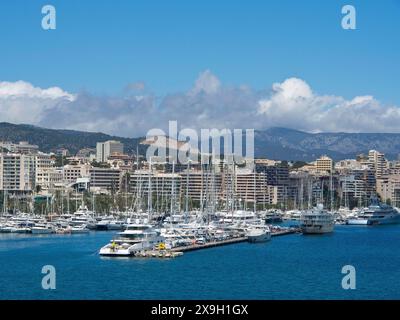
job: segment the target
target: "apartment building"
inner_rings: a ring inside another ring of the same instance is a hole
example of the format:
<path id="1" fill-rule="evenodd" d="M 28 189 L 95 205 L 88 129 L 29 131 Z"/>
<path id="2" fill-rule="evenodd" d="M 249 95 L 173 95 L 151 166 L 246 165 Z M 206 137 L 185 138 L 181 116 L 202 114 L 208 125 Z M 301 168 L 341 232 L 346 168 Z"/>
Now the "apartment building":
<path id="1" fill-rule="evenodd" d="M 102 142 L 98 142 L 96 146 L 96 161 L 99 162 L 107 162 L 108 159 L 111 155 L 116 154 L 123 154 L 124 146 L 121 142 L 112 140 L 108 140 L 110 141 Z"/>

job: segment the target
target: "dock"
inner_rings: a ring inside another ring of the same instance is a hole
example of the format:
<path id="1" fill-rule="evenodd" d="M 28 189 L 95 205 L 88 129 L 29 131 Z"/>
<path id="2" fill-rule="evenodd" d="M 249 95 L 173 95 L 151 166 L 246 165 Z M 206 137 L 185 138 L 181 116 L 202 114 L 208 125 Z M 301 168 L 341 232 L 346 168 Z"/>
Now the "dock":
<path id="1" fill-rule="evenodd" d="M 210 242 L 203 244 L 195 244 L 187 246 L 174 248 L 173 248 L 169 250 L 173 252 L 177 251 L 180 252 L 193 251 L 202 249 L 215 247 L 232 244 L 243 242 L 247 241 L 247 237 L 239 237 L 237 238 L 233 238 L 231 239 L 218 241 Z"/>
<path id="2" fill-rule="evenodd" d="M 171 249 L 163 250 L 150 250 L 141 252 L 135 254 L 135 257 L 150 258 L 172 258 L 180 256 L 185 252 L 193 251 L 210 248 L 227 245 L 239 243 L 248 241 L 248 236 L 241 236 L 224 240 L 208 242 L 203 244 L 194 244 L 186 246 L 176 247 Z M 299 229 L 291 228 L 292 229 L 279 230 L 275 230 L 270 233 L 272 237 L 278 236 L 282 236 L 297 233 L 299 233 Z"/>
<path id="3" fill-rule="evenodd" d="M 289 230 L 284 230 L 271 232 L 271 236 L 280 236 L 292 234 L 296 233 L 300 233 L 301 232 L 300 229 L 287 229 Z"/>

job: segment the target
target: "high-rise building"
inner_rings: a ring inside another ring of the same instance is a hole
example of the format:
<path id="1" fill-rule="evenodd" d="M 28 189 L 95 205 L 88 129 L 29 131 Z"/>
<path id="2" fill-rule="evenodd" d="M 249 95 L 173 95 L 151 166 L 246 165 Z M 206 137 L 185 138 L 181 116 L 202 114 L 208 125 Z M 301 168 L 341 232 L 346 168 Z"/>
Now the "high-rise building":
<path id="1" fill-rule="evenodd" d="M 375 170 L 375 172 L 376 178 L 380 178 L 384 173 L 384 172 L 387 167 L 387 161 L 384 154 L 379 152 L 375 150 L 370 150 L 368 156 L 368 164 L 370 165 L 371 169 Z"/>
<path id="2" fill-rule="evenodd" d="M 108 157 L 114 154 L 122 154 L 123 152 L 123 145 L 120 141 L 108 140 L 110 141 L 102 142 L 98 142 L 96 146 L 96 161 L 99 162 L 106 162 L 108 159 Z"/>
<path id="3" fill-rule="evenodd" d="M 317 171 L 324 172 L 331 172 L 333 169 L 334 165 L 333 161 L 330 157 L 326 156 L 322 156 L 316 160 L 316 167 Z"/>
<path id="4" fill-rule="evenodd" d="M 35 156 L 31 155 L 11 153 L 2 153 L 0 156 L 0 190 L 15 191 L 30 191 L 34 188 L 35 180 Z"/>
<path id="5" fill-rule="evenodd" d="M 90 181 L 90 188 L 92 189 L 103 190 L 111 192 L 117 192 L 119 191 L 121 171 L 119 169 L 109 168 L 102 168 L 94 167 L 89 169 Z"/>

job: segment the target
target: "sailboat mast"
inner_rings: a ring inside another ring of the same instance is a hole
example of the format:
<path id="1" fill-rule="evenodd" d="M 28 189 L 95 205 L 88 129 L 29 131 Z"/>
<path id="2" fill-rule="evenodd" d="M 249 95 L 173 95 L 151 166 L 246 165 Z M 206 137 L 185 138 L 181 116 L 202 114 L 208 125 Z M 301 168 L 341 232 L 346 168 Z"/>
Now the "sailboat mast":
<path id="1" fill-rule="evenodd" d="M 188 223 L 188 219 L 189 203 L 189 176 L 190 164 L 190 160 L 188 160 L 187 168 L 186 181 L 186 190 L 185 207 L 185 223 Z"/>
<path id="2" fill-rule="evenodd" d="M 254 213 L 256 213 L 257 209 L 256 207 L 257 203 L 256 192 L 256 168 L 254 167 L 253 185 L 254 199 Z"/>
<path id="3" fill-rule="evenodd" d="M 149 168 L 148 185 L 148 204 L 149 218 L 150 218 L 152 211 L 152 177 L 152 164 L 151 159 L 150 157 Z"/>
<path id="4" fill-rule="evenodd" d="M 330 171 L 330 210 L 333 211 L 333 183 L 332 168 Z"/>
<path id="5" fill-rule="evenodd" d="M 173 160 L 172 169 L 172 176 L 171 195 L 170 212 L 170 223 L 172 227 L 172 222 L 174 213 L 175 201 L 175 177 L 174 179 L 175 171 L 175 163 Z"/>

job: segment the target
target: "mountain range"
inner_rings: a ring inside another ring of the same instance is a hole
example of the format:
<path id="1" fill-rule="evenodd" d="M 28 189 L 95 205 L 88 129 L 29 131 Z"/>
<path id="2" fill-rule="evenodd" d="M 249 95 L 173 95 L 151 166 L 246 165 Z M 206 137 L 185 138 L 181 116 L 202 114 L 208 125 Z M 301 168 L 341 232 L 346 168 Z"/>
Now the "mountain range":
<path id="1" fill-rule="evenodd" d="M 369 150 L 374 149 L 384 153 L 388 159 L 396 159 L 400 153 L 400 133 L 309 133 L 291 129 L 274 127 L 264 130 L 255 130 L 255 156 L 279 160 L 292 160 L 311 161 L 322 155 L 327 155 L 336 160 L 354 158 L 361 153 L 367 154 Z M 0 141 L 10 141 L 14 142 L 23 141 L 38 145 L 41 151 L 50 152 L 62 148 L 66 148 L 73 154 L 84 148 L 95 148 L 97 142 L 109 140 L 118 140 L 124 143 L 126 153 L 135 153 L 138 145 L 140 153 L 144 153 L 146 146 L 139 144 L 143 137 L 130 138 L 114 136 L 98 132 L 89 132 L 59 129 L 49 129 L 23 124 L 14 124 L 2 122 L 0 126 Z"/>

